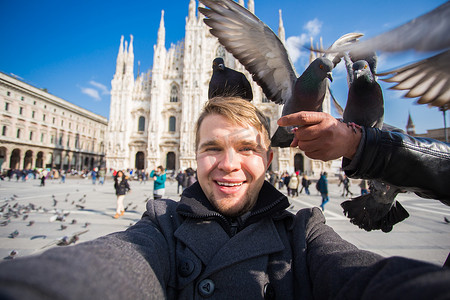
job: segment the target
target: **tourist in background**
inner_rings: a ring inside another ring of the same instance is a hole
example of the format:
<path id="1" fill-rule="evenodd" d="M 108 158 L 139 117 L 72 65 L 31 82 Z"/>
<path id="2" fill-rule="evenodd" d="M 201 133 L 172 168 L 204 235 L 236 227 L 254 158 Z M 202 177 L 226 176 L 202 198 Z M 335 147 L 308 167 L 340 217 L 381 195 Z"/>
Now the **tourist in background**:
<path id="1" fill-rule="evenodd" d="M 161 166 L 159 166 L 153 170 L 150 174 L 150 177 L 154 179 L 154 188 L 153 193 L 154 199 L 160 199 L 164 196 L 165 192 L 165 190 L 166 174 L 164 168 Z"/>
<path id="2" fill-rule="evenodd" d="M 125 210 L 124 207 L 124 199 L 127 192 L 131 190 L 127 179 L 122 171 L 118 171 L 114 179 L 114 187 L 116 191 L 117 200 L 116 213 L 114 217 L 116 219 L 124 215 Z"/>

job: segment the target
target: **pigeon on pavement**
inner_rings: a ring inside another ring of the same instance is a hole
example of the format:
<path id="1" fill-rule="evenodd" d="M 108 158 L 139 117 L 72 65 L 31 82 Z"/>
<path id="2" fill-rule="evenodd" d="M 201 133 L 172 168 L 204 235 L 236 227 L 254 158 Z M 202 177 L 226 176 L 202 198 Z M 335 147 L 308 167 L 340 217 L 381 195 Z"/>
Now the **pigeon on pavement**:
<path id="1" fill-rule="evenodd" d="M 271 29 L 253 14 L 237 3 L 231 0 L 199 0 L 207 7 L 198 7 L 199 11 L 205 16 L 204 22 L 210 27 L 211 34 L 217 37 L 220 43 L 251 73 L 253 78 L 262 89 L 268 99 L 278 104 L 284 104 L 282 115 L 290 114 L 301 110 L 320 111 L 329 84 L 328 79 L 332 80 L 331 72 L 335 65 L 337 56 L 329 55 L 316 58 L 299 78 L 298 78 L 283 43 L 274 33 Z M 294 135 L 289 128 L 278 128 L 272 139 L 272 147 L 289 147 Z M 362 34 L 351 33 L 345 35 L 336 41 L 330 48 L 344 45 L 356 41 Z"/>
<path id="2" fill-rule="evenodd" d="M 249 101 L 253 100 L 253 95 L 251 86 L 249 82 L 243 73 L 237 71 L 226 67 L 224 61 L 222 57 L 218 57 L 213 60 L 213 66 L 212 64 L 213 73 L 211 79 L 209 83 L 208 98 L 210 99 L 214 97 L 221 96 L 229 97 L 234 96 L 240 97 Z"/>

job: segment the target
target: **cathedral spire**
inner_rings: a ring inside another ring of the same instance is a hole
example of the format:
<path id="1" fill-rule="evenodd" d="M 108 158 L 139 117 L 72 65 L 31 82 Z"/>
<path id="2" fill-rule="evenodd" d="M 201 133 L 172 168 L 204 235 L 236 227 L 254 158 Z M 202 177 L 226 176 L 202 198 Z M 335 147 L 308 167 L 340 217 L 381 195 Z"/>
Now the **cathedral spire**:
<path id="1" fill-rule="evenodd" d="M 279 21 L 278 36 L 280 40 L 284 43 L 285 43 L 285 31 L 282 18 L 282 11 L 283 10 L 279 9 Z"/>
<path id="2" fill-rule="evenodd" d="M 158 28 L 158 33 L 157 46 L 160 46 L 165 47 L 165 35 L 164 18 L 164 10 L 162 10 L 161 13 L 161 17 L 159 29 Z"/>
<path id="3" fill-rule="evenodd" d="M 133 39 L 133 35 L 130 35 L 130 42 L 129 44 L 127 57 L 126 64 L 126 73 L 129 74 L 133 74 L 134 66 L 134 58 Z"/>
<path id="4" fill-rule="evenodd" d="M 189 6 L 188 19 L 190 20 L 194 20 L 196 17 L 196 5 L 195 0 L 190 0 Z"/>
<path id="5" fill-rule="evenodd" d="M 255 7 L 254 0 L 249 0 L 248 3 L 248 10 L 254 14 L 255 14 Z"/>
<path id="6" fill-rule="evenodd" d="M 406 127 L 407 131 L 407 134 L 414 136 L 416 134 L 415 130 L 415 126 L 412 119 L 410 112 L 408 114 L 408 119 Z"/>
<path id="7" fill-rule="evenodd" d="M 116 76 L 121 76 L 119 75 L 123 74 L 124 62 L 124 50 L 123 45 L 124 37 L 122 34 L 120 41 L 119 51 L 117 56 L 116 65 Z"/>

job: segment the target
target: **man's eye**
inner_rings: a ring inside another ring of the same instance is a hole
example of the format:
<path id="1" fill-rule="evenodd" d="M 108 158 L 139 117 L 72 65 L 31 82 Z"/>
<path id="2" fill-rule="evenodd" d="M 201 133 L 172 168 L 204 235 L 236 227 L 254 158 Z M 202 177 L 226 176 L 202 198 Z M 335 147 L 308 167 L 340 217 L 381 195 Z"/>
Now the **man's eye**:
<path id="1" fill-rule="evenodd" d="M 253 147 L 244 147 L 240 149 L 240 151 L 247 152 L 251 151 L 255 151 L 255 148 Z"/>
<path id="2" fill-rule="evenodd" d="M 204 151 L 215 152 L 222 150 L 218 147 L 209 147 L 204 149 L 206 150 Z"/>

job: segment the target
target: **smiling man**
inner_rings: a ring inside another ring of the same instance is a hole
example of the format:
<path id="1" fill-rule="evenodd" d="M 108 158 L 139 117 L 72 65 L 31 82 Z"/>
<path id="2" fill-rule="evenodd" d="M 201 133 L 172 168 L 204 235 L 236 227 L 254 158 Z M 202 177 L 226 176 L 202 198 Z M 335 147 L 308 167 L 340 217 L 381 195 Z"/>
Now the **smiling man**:
<path id="1" fill-rule="evenodd" d="M 287 197 L 263 179 L 273 157 L 269 142 L 268 125 L 265 117 L 250 102 L 237 98 L 214 98 L 207 102 L 197 123 L 196 138 L 196 152 L 198 181 L 184 191 L 179 202 L 168 199 L 152 199 L 147 202 L 147 209 L 140 221 L 126 230 L 70 247 L 51 249 L 38 256 L 17 259 L 0 264 L 0 299 L 283 299 L 445 299 L 450 295 L 450 269 L 398 257 L 385 258 L 370 252 L 360 250 L 342 239 L 326 224 L 320 208 L 301 209 L 295 215 L 285 210 L 289 205 Z"/>
<path id="2" fill-rule="evenodd" d="M 270 148 L 270 141 L 266 121 L 260 113 L 253 109 L 254 115 L 242 108 L 243 104 L 237 97 L 223 101 L 210 102 L 206 107 L 197 124 L 196 152 L 198 181 L 203 191 L 213 206 L 221 213 L 226 216 L 239 216 L 249 211 L 255 204 L 260 190 L 264 182 L 265 174 L 273 158 L 273 153 Z M 251 104 L 245 105 L 252 108 Z"/>

